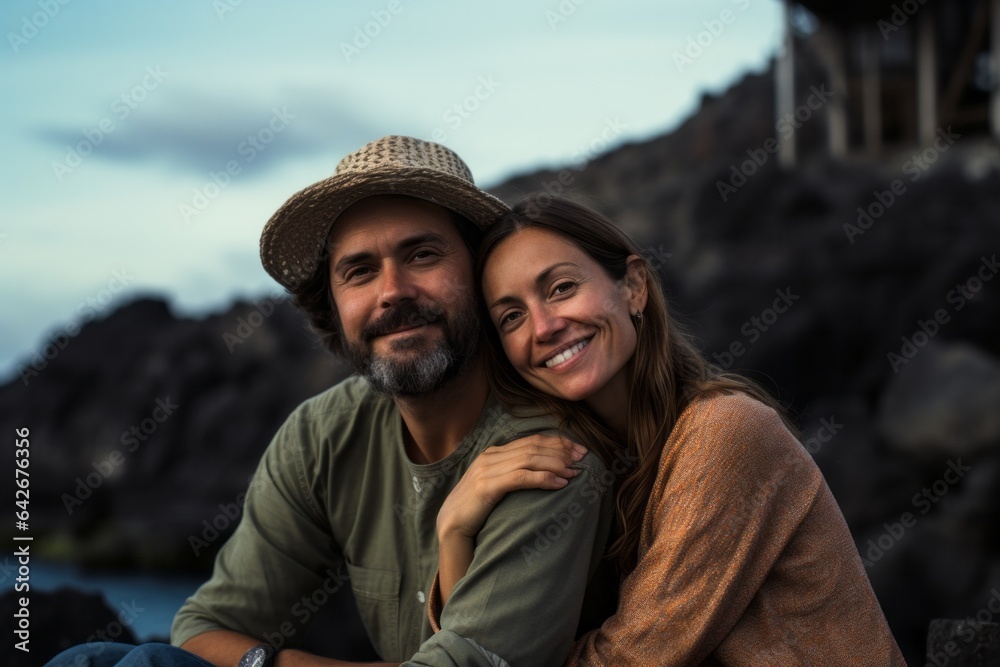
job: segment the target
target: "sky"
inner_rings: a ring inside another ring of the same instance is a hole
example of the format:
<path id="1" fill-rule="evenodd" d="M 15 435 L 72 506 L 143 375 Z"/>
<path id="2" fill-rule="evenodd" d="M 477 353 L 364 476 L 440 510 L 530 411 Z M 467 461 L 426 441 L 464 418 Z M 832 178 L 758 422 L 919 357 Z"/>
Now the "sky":
<path id="1" fill-rule="evenodd" d="M 625 143 L 645 140 L 673 129 L 695 110 L 703 92 L 719 92 L 748 72 L 764 70 L 779 46 L 781 4 L 776 0 L 546 0 L 475 3 L 452 0 L 382 0 L 345 2 L 237 0 L 189 0 L 127 3 L 104 0 L 6 1 L 0 9 L 5 42 L 0 48 L 1 123 L 5 158 L 0 166 L 0 305 L 0 380 L 12 377 L 53 337 L 72 337 L 80 323 L 109 315 L 118 305 L 141 296 L 163 295 L 178 315 L 196 316 L 225 309 L 232 300 L 276 295 L 279 288 L 259 266 L 258 239 L 265 221 L 293 193 L 332 174 L 339 158 L 382 135 L 405 134 L 442 143 L 460 153 L 484 188 L 536 168 L 579 163 Z"/>

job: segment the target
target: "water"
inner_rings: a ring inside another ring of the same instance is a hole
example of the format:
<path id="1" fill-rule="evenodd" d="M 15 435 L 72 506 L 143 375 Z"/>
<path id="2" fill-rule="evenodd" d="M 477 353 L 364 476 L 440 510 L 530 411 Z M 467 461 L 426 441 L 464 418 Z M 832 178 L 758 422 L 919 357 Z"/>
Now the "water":
<path id="1" fill-rule="evenodd" d="M 67 564 L 41 561 L 33 558 L 31 564 L 31 589 L 49 592 L 63 586 L 69 586 L 85 592 L 94 592 L 102 594 L 108 607 L 116 614 L 124 610 L 126 618 L 135 617 L 130 626 L 140 643 L 156 639 L 164 640 L 168 637 L 173 617 L 185 600 L 207 577 L 150 572 L 89 571 Z"/>

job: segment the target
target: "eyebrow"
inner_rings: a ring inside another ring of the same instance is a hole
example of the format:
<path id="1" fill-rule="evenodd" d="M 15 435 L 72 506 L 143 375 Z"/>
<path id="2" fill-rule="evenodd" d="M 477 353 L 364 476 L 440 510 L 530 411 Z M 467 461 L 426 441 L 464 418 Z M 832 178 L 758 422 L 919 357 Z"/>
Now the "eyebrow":
<path id="1" fill-rule="evenodd" d="M 540 273 L 535 280 L 536 287 L 540 287 L 549 280 L 550 275 L 555 271 L 563 267 L 567 267 L 578 268 L 577 265 L 571 262 L 560 262 L 547 268 Z M 517 301 L 516 297 L 508 295 L 498 298 L 487 308 L 491 310 L 497 306 L 509 304 Z"/>
<path id="2" fill-rule="evenodd" d="M 451 247 L 450 243 L 443 235 L 433 232 L 425 232 L 406 237 L 399 241 L 394 249 L 397 253 L 425 243 Z M 334 267 L 334 272 L 339 275 L 350 266 L 368 261 L 374 257 L 374 253 L 368 250 L 346 255 L 339 259 Z"/>

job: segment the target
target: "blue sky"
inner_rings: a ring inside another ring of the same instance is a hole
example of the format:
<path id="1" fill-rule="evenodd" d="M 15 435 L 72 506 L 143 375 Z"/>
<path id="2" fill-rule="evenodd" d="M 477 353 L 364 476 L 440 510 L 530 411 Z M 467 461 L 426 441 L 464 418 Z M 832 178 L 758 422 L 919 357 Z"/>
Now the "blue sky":
<path id="1" fill-rule="evenodd" d="M 781 39 L 778 0 L 659 1 L 563 0 L 489 3 L 407 0 L 340 2 L 237 0 L 191 0 L 167 3 L 84 0 L 4 2 L 0 73 L 5 154 L 0 189 L 5 212 L 0 221 L 0 374 L 8 375 L 49 337 L 82 320 L 108 314 L 117 304 L 141 294 L 166 294 L 178 313 L 195 314 L 221 309 L 232 299 L 274 294 L 277 287 L 259 265 L 257 245 L 263 222 L 293 192 L 331 174 L 339 157 L 385 134 L 405 134 L 445 142 L 468 162 L 481 185 L 490 186 L 515 173 L 585 160 L 594 150 L 613 147 L 669 131 L 693 111 L 703 91 L 720 91 L 745 72 L 762 70 Z M 700 34 L 704 47 L 690 62 L 677 60 Z"/>

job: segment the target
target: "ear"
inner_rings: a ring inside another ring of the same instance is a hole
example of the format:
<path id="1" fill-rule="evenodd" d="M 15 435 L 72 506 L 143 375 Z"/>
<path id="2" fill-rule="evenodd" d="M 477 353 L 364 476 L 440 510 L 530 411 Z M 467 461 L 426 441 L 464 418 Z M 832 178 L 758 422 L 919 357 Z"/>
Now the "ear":
<path id="1" fill-rule="evenodd" d="M 624 277 L 624 281 L 628 296 L 630 314 L 642 313 L 645 308 L 648 296 L 648 279 L 646 265 L 642 258 L 637 255 L 630 255 L 626 260 L 626 273 Z"/>

